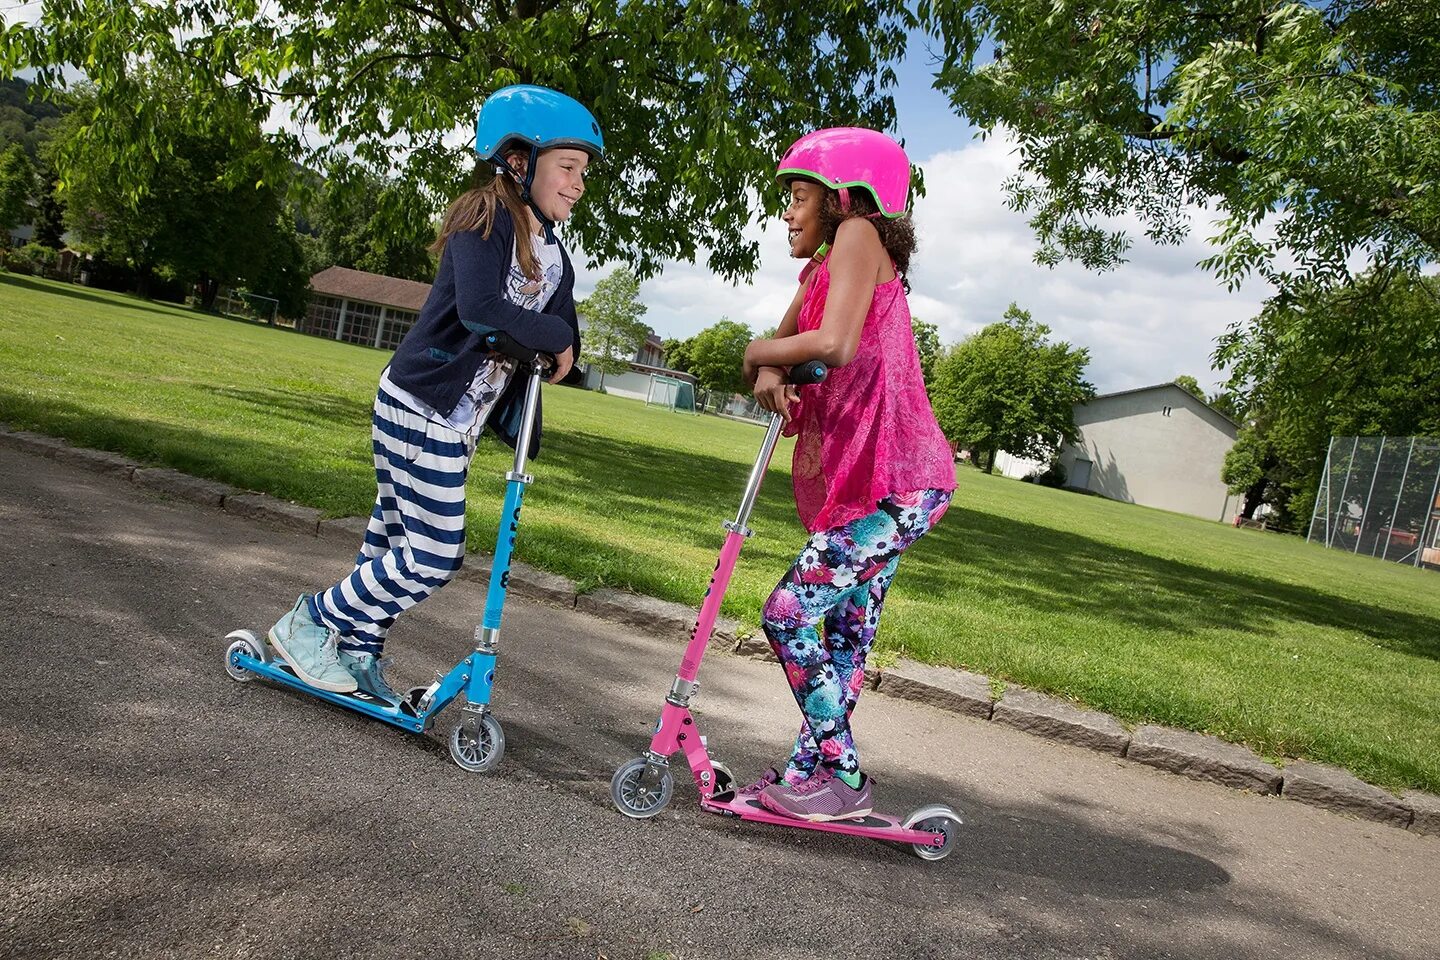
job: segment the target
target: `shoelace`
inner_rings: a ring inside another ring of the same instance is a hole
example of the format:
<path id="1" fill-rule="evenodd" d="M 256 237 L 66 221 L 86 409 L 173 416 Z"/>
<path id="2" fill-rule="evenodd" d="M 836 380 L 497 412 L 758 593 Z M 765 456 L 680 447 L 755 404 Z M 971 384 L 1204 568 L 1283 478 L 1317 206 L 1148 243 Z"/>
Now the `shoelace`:
<path id="1" fill-rule="evenodd" d="M 393 663 L 393 657 L 381 657 L 374 660 L 374 670 L 376 679 L 382 684 L 388 687 L 388 679 L 385 674 L 390 665 Z"/>
<path id="2" fill-rule="evenodd" d="M 761 777 L 747 787 L 743 788 L 742 793 L 751 795 L 760 793 L 770 786 L 780 781 L 770 779 L 768 775 Z"/>
<path id="3" fill-rule="evenodd" d="M 792 787 L 790 792 L 797 795 L 804 795 L 815 791 L 828 784 L 834 778 L 833 774 L 818 772 L 802 782 Z"/>
<path id="4" fill-rule="evenodd" d="M 337 644 L 339 635 L 338 631 L 332 630 L 327 633 L 327 638 L 320 648 L 320 663 L 325 666 L 331 665 L 340 666 Z"/>

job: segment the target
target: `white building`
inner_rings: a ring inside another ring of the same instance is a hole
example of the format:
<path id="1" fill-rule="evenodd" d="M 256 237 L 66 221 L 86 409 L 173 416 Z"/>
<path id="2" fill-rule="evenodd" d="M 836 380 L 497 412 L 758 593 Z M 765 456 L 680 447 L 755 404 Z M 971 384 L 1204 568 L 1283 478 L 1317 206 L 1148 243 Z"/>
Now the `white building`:
<path id="1" fill-rule="evenodd" d="M 1182 387 L 1167 383 L 1101 395 L 1073 409 L 1080 443 L 1063 447 L 1059 459 L 1065 469 L 1067 487 L 1094 492 L 1112 499 L 1228 522 L 1240 508 L 1240 496 L 1230 494 L 1221 476 L 1225 456 L 1236 440 L 1238 425 Z M 1008 476 L 1026 476 L 1044 465 L 1001 454 L 997 456 L 996 469 Z"/>

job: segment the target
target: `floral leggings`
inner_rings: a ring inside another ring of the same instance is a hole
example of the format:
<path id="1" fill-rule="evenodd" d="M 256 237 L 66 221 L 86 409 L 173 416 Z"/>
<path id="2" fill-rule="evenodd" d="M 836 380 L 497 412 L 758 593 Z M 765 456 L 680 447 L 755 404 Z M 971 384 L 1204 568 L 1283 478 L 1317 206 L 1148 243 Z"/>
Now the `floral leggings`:
<path id="1" fill-rule="evenodd" d="M 848 720 L 864 683 L 864 664 L 874 639 L 885 596 L 894 577 L 901 553 L 928 531 L 945 513 L 952 495 L 950 491 L 923 490 L 893 495 L 879 502 L 877 511 L 836 528 L 815 534 L 767 600 L 763 613 L 763 629 L 783 667 L 804 719 L 784 775 L 792 783 L 808 778 L 819 762 L 835 770 L 852 773 L 860 769 Z"/>

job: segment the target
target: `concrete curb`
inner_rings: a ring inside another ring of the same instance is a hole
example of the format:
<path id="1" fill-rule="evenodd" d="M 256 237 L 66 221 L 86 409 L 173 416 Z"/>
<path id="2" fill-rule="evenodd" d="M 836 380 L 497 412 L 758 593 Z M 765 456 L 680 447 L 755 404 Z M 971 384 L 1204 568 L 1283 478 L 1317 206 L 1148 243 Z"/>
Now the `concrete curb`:
<path id="1" fill-rule="evenodd" d="M 1276 794 L 1281 790 L 1282 774 L 1280 769 L 1263 761 L 1250 750 L 1207 735 L 1146 724 L 1134 730 L 1126 755 L 1128 759 L 1194 779 L 1206 780 L 1237 789 L 1246 789 L 1259 794 Z"/>
<path id="2" fill-rule="evenodd" d="M 226 512 L 254 519 L 275 523 L 303 531 L 316 536 L 324 514 L 317 509 L 292 503 L 261 494 L 241 494 L 226 497 L 222 506 Z"/>
<path id="3" fill-rule="evenodd" d="M 134 470 L 131 479 L 136 485 L 207 506 L 221 508 L 227 497 L 240 495 L 242 491 L 224 484 L 196 477 L 168 468 L 142 468 Z"/>
<path id="4" fill-rule="evenodd" d="M 931 705 L 940 709 L 989 721 L 995 708 L 989 678 L 967 671 L 941 668 L 907 660 L 900 660 L 894 666 L 882 670 L 877 680 L 878 688 L 888 695 Z"/>
<path id="5" fill-rule="evenodd" d="M 1038 736 L 1118 756 L 1176 774 L 1262 794 L 1274 794 L 1311 805 L 1432 836 L 1440 836 L 1440 797 L 1411 789 L 1398 798 L 1337 768 L 1299 760 L 1277 769 L 1245 748 L 1202 734 L 1148 724 L 1130 733 L 1116 718 L 1011 684 L 999 700 L 993 698 L 990 678 L 972 672 L 902 660 L 890 668 L 866 668 L 866 683 L 881 693 L 972 718 L 1004 724 Z M 73 464 L 95 472 L 123 477 L 136 485 L 245 517 L 278 523 L 327 539 L 356 543 L 365 533 L 368 517 L 322 518 L 320 511 L 165 468 L 147 467 L 118 454 L 75 447 L 57 439 L 0 424 L 0 445 Z M 582 594 L 573 580 L 517 562 L 512 565 L 507 589 L 526 598 L 584 612 L 658 634 L 690 635 L 695 619 L 694 608 L 606 587 Z M 741 656 L 776 661 L 765 637 L 747 633 L 736 621 L 721 619 L 712 633 L 711 642 Z M 470 554 L 458 578 L 487 584 L 492 560 L 487 553 Z"/>
<path id="6" fill-rule="evenodd" d="M 1403 792 L 1399 800 L 1412 808 L 1413 816 L 1409 829 L 1413 832 L 1440 837 L 1440 797 L 1414 790 Z"/>
<path id="7" fill-rule="evenodd" d="M 1283 796 L 1308 804 L 1407 829 L 1413 820 L 1413 809 L 1385 791 L 1365 783 L 1346 771 L 1335 767 L 1301 761 L 1284 767 Z"/>
<path id="8" fill-rule="evenodd" d="M 1007 688 L 1005 696 L 996 703 L 991 717 L 992 721 L 1063 742 L 1123 757 L 1131 736 L 1115 718 L 1107 714 L 1077 707 L 1065 701 L 1021 688 Z M 882 689 L 889 683 L 882 680 Z"/>

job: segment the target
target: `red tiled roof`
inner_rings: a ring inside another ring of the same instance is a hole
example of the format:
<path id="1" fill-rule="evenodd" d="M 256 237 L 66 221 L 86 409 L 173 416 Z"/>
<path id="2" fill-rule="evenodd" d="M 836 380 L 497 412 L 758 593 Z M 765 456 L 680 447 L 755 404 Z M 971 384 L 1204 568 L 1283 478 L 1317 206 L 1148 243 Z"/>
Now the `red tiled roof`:
<path id="1" fill-rule="evenodd" d="M 313 291 L 325 295 L 378 304 L 418 312 L 428 297 L 432 285 L 336 266 L 332 266 L 311 277 L 310 286 Z"/>

